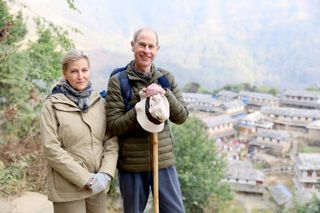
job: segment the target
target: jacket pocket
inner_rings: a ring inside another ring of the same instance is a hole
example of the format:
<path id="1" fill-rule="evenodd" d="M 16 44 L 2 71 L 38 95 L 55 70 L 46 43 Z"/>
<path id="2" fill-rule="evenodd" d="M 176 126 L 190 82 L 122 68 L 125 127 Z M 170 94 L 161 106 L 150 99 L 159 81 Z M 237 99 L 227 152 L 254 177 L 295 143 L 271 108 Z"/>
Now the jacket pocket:
<path id="1" fill-rule="evenodd" d="M 61 175 L 57 172 L 53 172 L 54 186 L 58 191 L 65 191 L 67 192 L 80 191 L 83 189 L 79 187 L 72 183 L 66 179 Z"/>

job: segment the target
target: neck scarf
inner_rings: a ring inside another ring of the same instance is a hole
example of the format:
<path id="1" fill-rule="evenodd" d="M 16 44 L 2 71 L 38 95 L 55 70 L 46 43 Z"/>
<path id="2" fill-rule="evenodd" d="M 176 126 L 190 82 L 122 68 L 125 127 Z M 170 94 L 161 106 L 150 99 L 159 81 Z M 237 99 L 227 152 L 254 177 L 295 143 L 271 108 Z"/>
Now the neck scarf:
<path id="1" fill-rule="evenodd" d="M 82 112 L 86 112 L 88 109 L 90 105 L 89 96 L 90 96 L 92 91 L 93 91 L 92 86 L 90 81 L 88 85 L 83 91 L 78 91 L 73 88 L 69 83 L 68 81 L 64 80 L 62 80 L 59 85 L 56 86 L 53 90 L 52 94 L 58 93 L 62 93 L 72 101 L 79 107 Z"/>
<path id="2" fill-rule="evenodd" d="M 153 70 L 151 66 L 150 71 L 151 72 L 142 72 L 136 69 L 135 67 L 135 63 L 134 60 L 132 64 L 131 62 L 131 68 L 134 72 L 135 73 L 142 79 L 146 82 L 149 82 L 151 79 L 154 71 Z"/>

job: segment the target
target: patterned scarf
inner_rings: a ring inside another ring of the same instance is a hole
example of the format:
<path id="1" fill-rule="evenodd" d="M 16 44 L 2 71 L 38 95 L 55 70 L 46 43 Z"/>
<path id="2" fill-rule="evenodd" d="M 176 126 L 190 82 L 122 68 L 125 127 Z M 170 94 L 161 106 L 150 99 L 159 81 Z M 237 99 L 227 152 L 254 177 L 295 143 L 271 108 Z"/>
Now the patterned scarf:
<path id="1" fill-rule="evenodd" d="M 61 93 L 62 93 L 72 101 L 79 107 L 82 112 L 86 112 L 88 109 L 90 104 L 89 101 L 89 95 L 90 97 L 92 90 L 93 92 L 92 86 L 90 81 L 88 85 L 83 91 L 80 92 L 74 89 L 69 83 L 69 82 L 63 79 L 52 91 L 52 94 Z"/>

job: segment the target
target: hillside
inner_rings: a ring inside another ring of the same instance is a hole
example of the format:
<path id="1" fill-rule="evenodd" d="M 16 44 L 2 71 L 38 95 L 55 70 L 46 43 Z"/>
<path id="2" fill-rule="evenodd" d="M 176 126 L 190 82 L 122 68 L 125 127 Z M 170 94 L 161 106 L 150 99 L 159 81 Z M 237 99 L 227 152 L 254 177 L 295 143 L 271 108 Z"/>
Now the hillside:
<path id="1" fill-rule="evenodd" d="M 93 0 L 89 2 L 84 0 L 76 0 L 76 5 L 81 12 L 79 13 L 68 9 L 66 1 L 54 1 L 44 0 L 40 2 L 35 0 L 30 0 L 26 3 L 33 12 L 41 15 L 59 25 L 77 27 L 83 33 L 72 35 L 78 47 L 93 51 L 93 64 L 97 66 L 95 79 L 100 79 L 114 68 L 126 64 L 131 57 L 130 41 L 133 31 L 143 26 L 150 26 L 159 32 L 161 48 L 156 63 L 161 66 L 173 71 L 181 85 L 189 81 L 195 81 L 210 89 L 216 88 L 228 83 L 248 82 L 252 84 L 262 84 L 284 88 L 301 88 L 313 85 L 319 86 L 318 80 L 320 76 L 319 66 L 320 44 L 319 34 L 320 30 L 320 0 L 287 0 L 279 1 L 275 0 L 265 1 L 245 0 L 247 1 L 215 0 L 195 1 L 197 0 L 129 1 Z"/>

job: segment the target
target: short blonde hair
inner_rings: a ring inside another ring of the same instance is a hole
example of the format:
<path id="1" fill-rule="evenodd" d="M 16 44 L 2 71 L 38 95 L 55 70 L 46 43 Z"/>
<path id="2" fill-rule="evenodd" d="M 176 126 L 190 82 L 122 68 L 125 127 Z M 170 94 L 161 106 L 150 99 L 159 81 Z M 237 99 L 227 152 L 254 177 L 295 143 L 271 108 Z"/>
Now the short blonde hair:
<path id="1" fill-rule="evenodd" d="M 88 64 L 89 68 L 90 67 L 90 63 L 88 55 L 83 52 L 82 50 L 76 49 L 72 49 L 63 56 L 61 63 L 62 67 L 62 71 L 64 72 L 68 69 L 68 65 L 72 62 L 76 61 L 83 58 L 87 60 Z"/>

